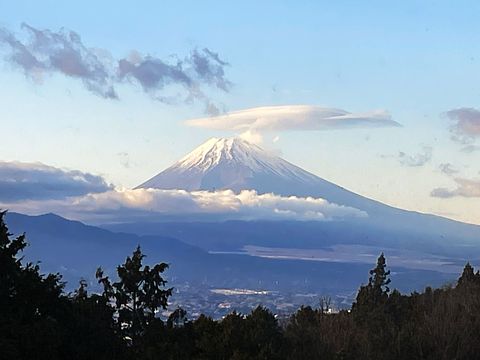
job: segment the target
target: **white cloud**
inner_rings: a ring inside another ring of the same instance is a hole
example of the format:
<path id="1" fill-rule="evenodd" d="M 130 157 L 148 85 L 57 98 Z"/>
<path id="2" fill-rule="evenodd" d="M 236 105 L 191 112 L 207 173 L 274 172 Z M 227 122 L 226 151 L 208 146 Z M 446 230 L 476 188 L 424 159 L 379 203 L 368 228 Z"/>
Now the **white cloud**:
<path id="1" fill-rule="evenodd" d="M 251 143 L 256 144 L 261 144 L 263 141 L 263 137 L 260 133 L 255 131 L 247 130 L 240 135 L 240 139 L 241 138 Z"/>
<path id="2" fill-rule="evenodd" d="M 400 124 L 392 120 L 389 113 L 382 110 L 363 113 L 352 113 L 339 109 L 325 107 L 306 105 L 291 105 L 287 106 L 275 106 L 251 108 L 238 111 L 234 111 L 224 115 L 189 120 L 185 123 L 190 126 L 221 130 L 228 130 L 246 134 L 251 138 L 252 134 L 275 131 L 299 130 L 306 131 L 362 127 L 400 126 Z"/>
<path id="3" fill-rule="evenodd" d="M 67 217 L 80 220 L 96 222 L 106 222 L 144 220 L 158 220 L 170 216 L 199 216 L 207 219 L 224 220 L 230 219 L 247 220 L 261 219 L 266 220 L 284 219 L 291 220 L 335 220 L 356 217 L 367 217 L 366 213 L 355 208 L 337 205 L 323 199 L 310 197 L 302 198 L 293 196 L 287 197 L 271 194 L 259 194 L 252 190 L 245 190 L 237 194 L 230 190 L 212 192 L 202 191 L 189 192 L 181 190 L 137 189 L 135 190 L 114 190 L 98 194 L 94 194 L 61 200 L 37 201 L 30 201 L 14 204 L 2 204 L 3 208 L 31 214 L 54 212 Z"/>
<path id="4" fill-rule="evenodd" d="M 335 220 L 354 217 L 366 217 L 366 213 L 355 208 L 337 205 L 320 198 L 291 196 L 287 197 L 273 194 L 259 194 L 253 190 L 246 190 L 236 193 L 231 190 L 220 190 L 215 192 L 153 189 L 116 189 L 106 183 L 102 177 L 78 171 L 64 170 L 38 163 L 0 162 L 0 208 L 30 214 L 39 214 L 51 212 L 73 219 L 88 221 L 93 223 L 112 222 L 144 221 L 159 220 L 171 217 L 179 219 L 214 220 L 218 221 L 231 219 L 246 220 L 262 219 L 267 220 Z"/>

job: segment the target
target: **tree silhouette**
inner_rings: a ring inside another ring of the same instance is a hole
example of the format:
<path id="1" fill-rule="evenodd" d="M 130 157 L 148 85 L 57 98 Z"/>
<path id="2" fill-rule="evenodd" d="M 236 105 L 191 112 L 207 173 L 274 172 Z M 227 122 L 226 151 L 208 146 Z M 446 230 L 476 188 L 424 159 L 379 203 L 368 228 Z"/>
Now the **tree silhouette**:
<path id="1" fill-rule="evenodd" d="M 377 305 L 385 303 L 388 298 L 388 294 L 390 290 L 388 286 L 391 281 L 389 277 L 390 271 L 386 269 L 386 261 L 383 253 L 377 258 L 377 264 L 375 268 L 371 270 L 368 284 L 361 287 L 357 295 L 356 302 L 354 303 L 353 310 L 373 310 Z"/>
<path id="2" fill-rule="evenodd" d="M 184 326 L 188 320 L 186 310 L 180 307 L 177 307 L 169 316 L 167 322 L 167 326 L 172 327 L 177 327 Z"/>
<path id="3" fill-rule="evenodd" d="M 480 284 L 480 275 L 479 273 L 475 274 L 473 268 L 468 261 L 464 268 L 462 274 L 458 280 L 458 285 L 461 286 L 466 286 L 476 284 Z"/>
<path id="4" fill-rule="evenodd" d="M 139 247 L 117 269 L 118 281 L 113 284 L 100 268 L 97 273 L 98 282 L 103 285 L 103 294 L 90 294 L 87 290 L 87 282 L 82 280 L 77 290 L 68 295 L 63 292 L 63 284 L 58 274 L 41 275 L 38 264 L 23 263 L 22 252 L 26 245 L 25 234 L 13 238 L 4 222 L 4 212 L 0 212 L 0 359 L 76 360 L 166 359 L 351 359 L 478 359 L 480 351 L 480 275 L 467 263 L 457 283 L 437 289 L 427 287 L 425 291 L 404 295 L 397 290 L 389 291 L 390 281 L 384 255 L 380 254 L 375 268 L 371 270 L 368 284 L 361 287 L 351 311 L 343 310 L 332 314 L 327 311 L 329 301 L 324 297 L 319 309 L 303 307 L 288 319 L 277 320 L 277 316 L 266 308 L 259 306 L 246 316 L 233 312 L 220 321 L 201 315 L 197 320 L 187 321 L 185 311 L 179 307 L 172 314 L 166 324 L 154 314 L 161 308 L 165 309 L 172 289 L 167 289 L 162 275 L 168 266 L 162 263 L 151 267 L 142 265 L 144 257 Z"/>
<path id="5" fill-rule="evenodd" d="M 137 340 L 146 330 L 149 325 L 155 318 L 156 311 L 161 308 L 166 310 L 169 296 L 170 298 L 173 288 L 164 289 L 167 282 L 161 275 L 168 268 L 168 264 L 164 263 L 157 264 L 152 267 L 141 265 L 145 255 L 142 254 L 140 247 L 136 248 L 131 257 L 127 257 L 125 263 L 117 267 L 118 281 L 111 284 L 110 279 L 106 276 L 101 268 L 98 269 L 96 275 L 98 281 L 103 287 L 103 296 L 111 302 L 118 317 L 117 322 L 125 338 L 130 341 L 134 347 L 137 345 Z"/>
<path id="6" fill-rule="evenodd" d="M 63 317 L 65 309 L 68 305 L 66 298 L 62 295 L 63 286 L 60 275 L 56 274 L 41 275 L 38 264 L 27 263 L 23 266 L 21 253 L 26 247 L 25 233 L 13 239 L 4 220 L 5 212 L 0 212 L 0 342 L 2 346 L 0 350 L 6 358 L 24 358 L 33 356 L 38 359 L 54 358 L 59 355 L 58 345 L 62 340 L 62 331 L 60 321 Z"/>
<path id="7" fill-rule="evenodd" d="M 391 280 L 388 276 L 390 275 L 390 270 L 386 271 L 386 261 L 383 253 L 382 252 L 377 260 L 377 264 L 374 269 L 370 270 L 370 274 L 369 283 L 379 294 L 388 294 L 390 290 L 387 284 L 390 284 Z"/>

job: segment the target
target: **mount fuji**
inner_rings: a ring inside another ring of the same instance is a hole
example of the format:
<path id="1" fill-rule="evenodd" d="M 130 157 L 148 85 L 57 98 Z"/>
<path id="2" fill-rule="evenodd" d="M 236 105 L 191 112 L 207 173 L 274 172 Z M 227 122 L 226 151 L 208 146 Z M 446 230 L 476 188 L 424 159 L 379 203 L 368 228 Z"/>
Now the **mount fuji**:
<path id="1" fill-rule="evenodd" d="M 242 190 L 256 190 L 259 194 L 270 193 L 285 196 L 319 197 L 334 203 L 376 212 L 380 211 L 381 206 L 384 211 L 386 206 L 374 201 L 351 192 L 302 169 L 252 143 L 239 138 L 212 138 L 195 149 L 170 167 L 135 188 L 143 188 L 197 190 L 203 190 L 210 191 L 228 189 L 238 192 Z"/>
<path id="2" fill-rule="evenodd" d="M 466 224 L 437 216 L 398 209 L 354 193 L 306 171 L 246 141 L 236 138 L 209 140 L 173 165 L 139 186 L 138 188 L 176 189 L 209 191 L 230 189 L 235 192 L 246 190 L 289 196 L 322 198 L 332 203 L 355 208 L 365 212 L 367 216 L 316 221 L 272 220 L 227 221 L 217 218 L 189 217 L 185 214 L 159 217 L 145 222 L 132 221 L 104 224 L 101 229 L 87 226 L 51 215 L 36 217 L 8 214 L 14 232 L 26 231 L 34 241 L 26 254 L 28 259 L 40 259 L 49 271 L 66 272 L 67 279 L 73 284 L 79 278 L 89 275 L 102 259 L 112 270 L 128 249 L 140 244 L 153 259 L 163 259 L 174 264 L 173 280 L 191 289 L 196 297 L 199 289 L 191 284 L 201 284 L 200 288 L 237 288 L 269 290 L 283 294 L 330 294 L 342 299 L 353 299 L 356 289 L 380 252 L 384 252 L 392 272 L 392 282 L 403 291 L 417 290 L 427 285 L 440 285 L 455 278 L 467 261 L 474 265 L 480 265 L 480 226 Z M 101 254 L 101 258 L 96 258 L 91 254 Z"/>
<path id="3" fill-rule="evenodd" d="M 365 218 L 348 219 L 337 223 L 323 223 L 312 225 L 317 233 L 322 233 L 322 241 L 310 241 L 298 236 L 294 244 L 282 242 L 282 246 L 291 247 L 320 247 L 340 241 L 358 244 L 367 244 L 385 248 L 407 248 L 414 251 L 421 250 L 449 256 L 454 255 L 480 257 L 480 226 L 466 224 L 438 216 L 399 209 L 368 198 L 355 193 L 312 174 L 261 148 L 240 138 L 211 138 L 167 169 L 137 187 L 142 188 L 198 190 L 208 191 L 230 189 L 236 192 L 243 190 L 256 190 L 259 194 L 270 193 L 285 196 L 312 197 L 325 199 L 329 202 L 362 210 L 369 215 Z M 220 235 L 212 230 L 212 225 L 197 225 L 192 234 L 192 239 L 205 233 L 205 242 L 200 243 L 195 240 L 195 245 L 205 245 L 207 250 L 211 250 L 210 245 L 225 244 L 225 224 L 214 224 L 215 229 L 223 228 Z M 156 227 L 146 223 L 140 226 L 118 225 L 115 230 L 142 232 L 147 234 L 156 233 L 158 228 L 172 236 L 178 236 L 179 231 L 185 235 L 192 223 L 181 222 L 176 229 L 173 225 Z M 251 245 L 252 238 L 251 233 L 246 240 L 240 239 L 238 245 Z M 271 236 L 262 233 L 262 229 L 256 229 L 258 239 Z M 304 233 L 305 224 L 297 224 L 297 233 Z M 246 228 L 254 225 L 244 224 Z M 229 234 L 230 239 L 236 235 Z"/>
<path id="4" fill-rule="evenodd" d="M 212 138 L 194 150 L 169 168 L 139 186 L 139 188 L 155 188 L 170 189 L 179 187 L 186 190 L 203 190 L 230 189 L 236 191 L 247 189 L 254 189 L 260 192 L 268 191 L 283 194 L 288 191 L 289 187 L 284 185 L 294 185 L 298 188 L 314 184 L 319 178 L 286 161 L 269 153 L 257 146 L 239 138 Z"/>

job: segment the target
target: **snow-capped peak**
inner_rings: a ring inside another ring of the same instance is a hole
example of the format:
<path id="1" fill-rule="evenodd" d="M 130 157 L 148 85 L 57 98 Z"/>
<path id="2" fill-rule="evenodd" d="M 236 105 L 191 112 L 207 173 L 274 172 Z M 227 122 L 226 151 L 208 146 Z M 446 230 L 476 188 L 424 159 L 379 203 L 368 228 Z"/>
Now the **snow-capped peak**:
<path id="1" fill-rule="evenodd" d="M 211 138 L 188 154 L 173 165 L 156 176 L 139 186 L 139 188 L 183 188 L 189 190 L 193 190 L 217 188 L 227 188 L 235 190 L 249 189 L 248 185 L 252 179 L 259 175 L 263 177 L 268 176 L 303 183 L 314 181 L 318 179 L 315 175 L 309 173 L 280 158 L 256 145 L 238 137 L 231 138 Z M 266 177 L 263 181 L 267 181 Z M 271 181 L 275 181 L 272 177 Z"/>
<path id="2" fill-rule="evenodd" d="M 207 141 L 188 154 L 177 162 L 173 167 L 179 167 L 185 169 L 195 168 L 203 172 L 206 172 L 216 166 L 223 162 L 241 164 L 248 167 L 252 170 L 258 170 L 266 165 L 274 166 L 278 164 L 280 159 L 270 154 L 256 145 L 237 137 L 230 138 L 212 138 Z"/>
<path id="3" fill-rule="evenodd" d="M 205 142 L 173 165 L 137 187 L 137 188 L 180 189 L 189 191 L 204 190 L 210 191 L 215 190 L 228 189 L 238 192 L 245 190 L 256 190 L 259 194 L 270 193 L 285 196 L 318 197 L 334 203 L 364 209 L 368 207 L 369 211 L 376 209 L 383 211 L 384 206 L 379 208 L 375 202 L 353 193 L 302 169 L 252 143 L 240 138 L 212 138 Z"/>

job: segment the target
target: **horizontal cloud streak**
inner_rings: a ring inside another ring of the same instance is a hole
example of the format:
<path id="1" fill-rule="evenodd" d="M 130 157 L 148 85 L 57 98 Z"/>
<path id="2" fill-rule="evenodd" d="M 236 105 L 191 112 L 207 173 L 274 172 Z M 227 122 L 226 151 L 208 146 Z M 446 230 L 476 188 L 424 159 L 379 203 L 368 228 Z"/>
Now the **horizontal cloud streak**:
<path id="1" fill-rule="evenodd" d="M 37 29 L 27 24 L 22 24 L 22 29 L 27 31 L 28 36 L 26 41 L 4 28 L 0 28 L 0 45 L 4 45 L 10 50 L 7 59 L 10 63 L 23 70 L 26 76 L 39 83 L 43 81 L 44 76 L 48 74 L 59 74 L 82 81 L 85 87 L 91 92 L 104 98 L 118 99 L 116 85 L 121 82 L 125 82 L 139 84 L 153 99 L 165 102 L 176 102 L 178 97 L 187 102 L 198 100 L 204 103 L 207 113 L 215 115 L 219 111 L 201 88 L 205 85 L 229 92 L 232 83 L 226 78 L 224 68 L 229 64 L 221 59 L 218 54 L 206 48 L 201 50 L 195 49 L 182 60 L 177 60 L 172 64 L 160 58 L 148 55 L 143 56 L 137 51 L 132 51 L 129 57 L 116 60 L 107 50 L 89 48 L 83 44 L 80 35 L 75 32 L 62 29 L 57 32 L 46 29 L 44 30 Z M 184 92 L 169 96 L 163 94 L 167 86 L 179 86 Z"/>
<path id="2" fill-rule="evenodd" d="M 394 126 L 400 126 L 400 124 L 392 120 L 390 115 L 384 111 L 377 111 L 365 113 L 350 113 L 344 110 L 325 107 L 306 105 L 293 105 L 289 106 L 278 106 L 260 107 L 231 112 L 227 114 L 218 116 L 188 120 L 186 124 L 190 126 L 221 130 L 227 130 L 239 132 L 251 132 L 249 133 L 272 131 L 303 130 L 302 131 L 322 130 L 344 128 L 367 127 Z"/>
<path id="3" fill-rule="evenodd" d="M 168 216 L 213 216 L 217 220 L 237 219 L 242 220 L 255 220 L 259 219 L 274 220 L 336 220 L 355 217 L 367 217 L 366 213 L 355 208 L 337 205 L 320 198 L 302 198 L 293 196 L 287 197 L 271 194 L 258 194 L 252 190 L 245 190 L 237 194 L 230 190 L 212 192 L 202 191 L 189 192 L 181 190 L 137 189 L 135 190 L 114 190 L 98 194 L 91 194 L 65 200 L 37 201 L 29 201 L 14 205 L 9 209 L 29 213 L 37 213 L 54 212 L 64 216 L 81 220 L 100 222 L 130 221 L 134 219 L 153 220 L 160 220 Z"/>
<path id="4" fill-rule="evenodd" d="M 38 163 L 0 162 L 0 202 L 15 202 L 28 200 L 47 199 L 62 199 L 67 197 L 85 195 L 91 193 L 98 193 L 110 190 L 112 186 L 107 184 L 102 177 L 79 171 L 68 171 Z"/>
<path id="5" fill-rule="evenodd" d="M 457 185 L 456 189 L 437 188 L 431 191 L 431 196 L 441 198 L 464 197 L 471 198 L 476 197 L 480 197 L 480 180 L 476 180 L 461 178 L 456 178 L 455 181 Z"/>

